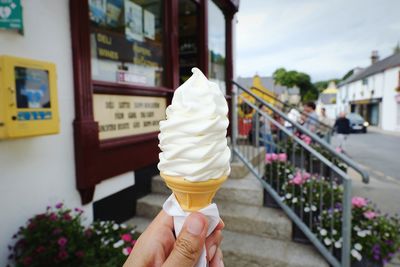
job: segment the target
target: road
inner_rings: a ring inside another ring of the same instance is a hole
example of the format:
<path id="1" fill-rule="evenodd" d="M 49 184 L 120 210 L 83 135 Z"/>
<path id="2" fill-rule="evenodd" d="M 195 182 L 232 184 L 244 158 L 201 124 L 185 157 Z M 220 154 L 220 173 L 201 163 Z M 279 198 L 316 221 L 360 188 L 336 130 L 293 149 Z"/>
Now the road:
<path id="1" fill-rule="evenodd" d="M 378 205 L 382 212 L 393 214 L 400 213 L 400 135 L 392 135 L 386 134 L 380 131 L 370 131 L 366 134 L 354 134 L 350 135 L 345 148 L 348 155 L 355 161 L 362 165 L 370 174 L 370 184 L 363 184 L 359 176 L 350 170 L 349 174 L 353 179 L 353 195 L 358 195 L 369 198 Z M 335 144 L 335 139 L 332 143 Z"/>

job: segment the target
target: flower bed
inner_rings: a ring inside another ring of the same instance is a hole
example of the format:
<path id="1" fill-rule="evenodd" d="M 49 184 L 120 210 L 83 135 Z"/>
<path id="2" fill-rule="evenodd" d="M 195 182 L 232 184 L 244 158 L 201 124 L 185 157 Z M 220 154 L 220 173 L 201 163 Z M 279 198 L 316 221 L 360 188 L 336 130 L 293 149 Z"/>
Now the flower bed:
<path id="1" fill-rule="evenodd" d="M 117 224 L 111 221 L 94 222 L 88 227 L 82 226 L 82 217 L 83 211 L 79 209 L 72 210 L 64 208 L 62 203 L 58 203 L 54 208 L 48 207 L 45 213 L 39 214 L 28 220 L 26 226 L 20 227 L 19 231 L 12 237 L 15 241 L 13 245 L 9 246 L 10 252 L 10 265 L 18 267 L 22 266 L 43 267 L 58 266 L 65 267 L 69 266 L 100 267 L 122 266 L 133 247 L 136 241 L 137 236 L 132 229 L 127 228 L 126 226 Z"/>

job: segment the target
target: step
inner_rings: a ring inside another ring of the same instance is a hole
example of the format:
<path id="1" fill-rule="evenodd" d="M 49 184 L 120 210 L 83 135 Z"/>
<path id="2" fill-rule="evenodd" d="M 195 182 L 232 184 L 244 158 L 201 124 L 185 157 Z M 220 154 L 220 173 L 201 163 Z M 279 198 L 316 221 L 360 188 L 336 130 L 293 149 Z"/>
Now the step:
<path id="1" fill-rule="evenodd" d="M 262 206 L 263 202 L 263 189 L 261 184 L 250 172 L 245 178 L 241 179 L 229 179 L 224 183 L 215 196 L 215 200 L 223 200 L 238 203 L 258 206 Z M 152 193 L 166 194 L 168 195 L 172 193 L 170 189 L 166 186 L 162 178 L 158 175 L 153 177 L 152 184 Z"/>
<path id="2" fill-rule="evenodd" d="M 258 166 L 260 165 L 263 166 L 265 165 L 265 149 L 262 147 L 256 148 L 252 146 L 238 146 L 239 149 L 244 156 L 251 161 L 253 165 Z M 237 158 L 235 158 L 235 160 L 231 162 L 231 171 L 230 178 L 235 179 L 240 179 L 244 177 L 249 173 L 249 169 L 246 167 L 244 163 Z"/>
<path id="3" fill-rule="evenodd" d="M 311 246 L 285 241 L 277 240 L 241 233 L 236 233 L 224 229 L 223 234 L 224 239 L 221 247 L 224 255 L 224 265 L 231 267 L 263 267 L 267 266 L 276 267 L 324 267 L 328 265 L 320 255 Z M 143 232 L 150 223 L 151 220 L 143 217 L 135 217 L 125 223 L 135 227 L 139 233 Z"/>
<path id="4" fill-rule="evenodd" d="M 258 235 L 281 240 L 291 240 L 292 224 L 283 212 L 275 209 L 245 205 L 223 201 L 217 201 L 221 218 L 223 219 L 227 230 L 230 230 L 245 233 Z M 136 209 L 137 215 L 152 219 L 157 215 L 162 208 L 162 205 L 168 196 L 160 194 L 150 194 L 138 200 Z"/>

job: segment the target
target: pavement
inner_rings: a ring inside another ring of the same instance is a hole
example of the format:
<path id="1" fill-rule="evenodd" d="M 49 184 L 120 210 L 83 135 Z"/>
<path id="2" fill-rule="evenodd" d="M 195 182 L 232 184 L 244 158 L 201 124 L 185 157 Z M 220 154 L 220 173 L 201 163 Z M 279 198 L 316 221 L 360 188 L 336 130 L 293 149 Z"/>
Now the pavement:
<path id="1" fill-rule="evenodd" d="M 400 133 L 387 132 L 374 128 L 369 128 L 368 134 L 351 134 L 348 139 L 345 148 L 346 153 L 355 161 L 367 170 L 370 174 L 370 182 L 367 184 L 362 183 L 361 178 L 358 174 L 349 169 L 349 174 L 353 179 L 353 195 L 363 196 L 373 201 L 382 212 L 392 214 L 400 214 Z M 335 145 L 335 138 L 331 144 Z"/>

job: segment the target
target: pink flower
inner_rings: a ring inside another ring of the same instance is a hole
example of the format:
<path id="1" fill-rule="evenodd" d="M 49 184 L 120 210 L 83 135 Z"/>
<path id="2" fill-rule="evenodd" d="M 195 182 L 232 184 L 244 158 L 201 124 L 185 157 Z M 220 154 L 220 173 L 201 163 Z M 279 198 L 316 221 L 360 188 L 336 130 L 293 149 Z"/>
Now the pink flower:
<path id="1" fill-rule="evenodd" d="M 40 247 L 37 247 L 35 251 L 39 254 L 45 251 L 47 249 L 43 246 L 38 246 Z"/>
<path id="2" fill-rule="evenodd" d="M 341 151 L 343 151 L 341 147 L 337 147 L 335 148 L 336 152 L 341 153 L 343 152 Z"/>
<path id="3" fill-rule="evenodd" d="M 292 182 L 297 185 L 299 185 L 303 183 L 303 181 L 301 177 L 302 176 L 297 176 L 297 175 L 293 178 Z"/>
<path id="4" fill-rule="evenodd" d="M 296 176 L 292 179 L 291 183 L 298 185 L 304 184 L 311 176 L 309 173 L 298 170 L 295 175 Z"/>
<path id="5" fill-rule="evenodd" d="M 367 211 L 363 213 L 364 217 L 370 220 L 371 220 L 375 218 L 377 214 L 373 211 Z"/>
<path id="6" fill-rule="evenodd" d="M 288 161 L 287 160 L 287 155 L 285 153 L 282 153 L 278 154 L 278 160 L 282 162 Z"/>
<path id="7" fill-rule="evenodd" d="M 302 133 L 301 138 L 307 145 L 311 144 L 312 139 L 308 136 L 304 134 L 303 135 Z"/>
<path id="8" fill-rule="evenodd" d="M 131 242 L 132 240 L 132 236 L 129 234 L 123 234 L 121 237 L 122 240 L 126 242 Z"/>
<path id="9" fill-rule="evenodd" d="M 59 202 L 61 203 L 58 203 L 54 206 L 58 209 L 61 209 L 63 205 L 63 203 Z"/>
<path id="10" fill-rule="evenodd" d="M 136 240 L 132 240 L 131 245 L 134 246 L 135 245 L 137 241 Z"/>
<path id="11" fill-rule="evenodd" d="M 131 253 L 132 249 L 132 247 L 125 247 L 124 249 L 123 247 L 122 253 L 127 256 Z"/>
<path id="12" fill-rule="evenodd" d="M 357 208 L 361 208 L 367 205 L 367 200 L 365 198 L 359 197 L 353 197 L 352 200 L 352 206 Z"/>
<path id="13" fill-rule="evenodd" d="M 75 251 L 75 256 L 79 258 L 83 258 L 84 256 L 84 252 L 80 250 L 76 252 Z"/>
<path id="14" fill-rule="evenodd" d="M 60 237 L 57 242 L 59 246 L 64 247 L 67 243 L 68 242 L 67 238 L 63 237 Z"/>
<path id="15" fill-rule="evenodd" d="M 266 155 L 266 160 L 265 158 L 266 162 L 267 163 L 273 162 L 272 161 L 272 154 L 268 153 Z"/>
<path id="16" fill-rule="evenodd" d="M 272 155 L 272 161 L 274 161 L 278 160 L 278 155 L 274 153 Z"/>
<path id="17" fill-rule="evenodd" d="M 66 213 L 65 215 L 64 213 L 63 219 L 67 221 L 73 220 L 72 219 L 72 218 L 70 214 Z"/>
<path id="18" fill-rule="evenodd" d="M 58 258 L 61 260 L 64 260 L 68 258 L 68 254 L 65 250 L 61 250 L 58 254 Z"/>
<path id="19" fill-rule="evenodd" d="M 52 221 L 56 221 L 57 219 L 57 215 L 55 213 L 51 213 L 49 217 L 50 220 Z"/>

